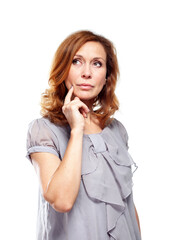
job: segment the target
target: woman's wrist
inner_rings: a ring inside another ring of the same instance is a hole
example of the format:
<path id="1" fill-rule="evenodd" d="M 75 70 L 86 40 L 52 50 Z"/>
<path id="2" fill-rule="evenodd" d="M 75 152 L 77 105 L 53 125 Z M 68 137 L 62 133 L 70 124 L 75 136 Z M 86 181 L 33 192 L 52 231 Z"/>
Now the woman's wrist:
<path id="1" fill-rule="evenodd" d="M 82 136 L 83 136 L 83 129 L 77 128 L 73 128 L 75 129 L 71 129 L 71 136 L 79 136 L 77 137 Z"/>

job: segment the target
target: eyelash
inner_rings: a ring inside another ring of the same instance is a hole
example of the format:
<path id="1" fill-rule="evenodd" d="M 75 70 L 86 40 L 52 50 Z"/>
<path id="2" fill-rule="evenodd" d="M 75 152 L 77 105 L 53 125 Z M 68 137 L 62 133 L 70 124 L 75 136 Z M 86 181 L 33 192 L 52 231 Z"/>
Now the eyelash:
<path id="1" fill-rule="evenodd" d="M 99 61 L 94 62 L 94 65 L 97 64 L 99 64 L 99 67 L 103 66 L 101 65 L 103 64 Z"/>
<path id="2" fill-rule="evenodd" d="M 75 65 L 76 64 L 78 64 L 76 63 L 81 61 L 79 59 L 73 59 L 72 63 Z"/>
<path id="3" fill-rule="evenodd" d="M 102 65 L 103 64 L 99 61 L 95 61 L 93 64 L 97 67 L 101 67 Z M 73 59 L 72 63 L 75 65 L 76 64 L 78 63 L 76 62 L 81 62 L 80 59 Z M 99 64 L 99 66 L 96 66 L 96 64 Z"/>

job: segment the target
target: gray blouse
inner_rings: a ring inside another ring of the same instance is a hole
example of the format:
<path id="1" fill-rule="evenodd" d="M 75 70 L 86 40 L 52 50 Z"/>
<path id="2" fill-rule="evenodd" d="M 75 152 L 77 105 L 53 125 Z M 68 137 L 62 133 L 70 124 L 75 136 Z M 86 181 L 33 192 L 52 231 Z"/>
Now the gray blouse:
<path id="1" fill-rule="evenodd" d="M 83 139 L 82 165 L 81 176 L 81 180 L 79 192 L 73 207 L 70 212 L 62 213 L 55 211 L 47 201 L 45 201 L 39 189 L 38 219 L 37 224 L 37 239 L 40 240 L 124 240 L 139 240 L 141 239 L 135 214 L 132 191 L 132 178 L 133 172 L 132 168 L 137 168 L 128 152 L 128 135 L 123 125 L 118 120 L 114 119 L 108 126 L 103 129 L 101 133 L 91 134 L 84 134 Z M 31 162 L 30 154 L 36 152 L 48 152 L 54 154 L 62 159 L 64 155 L 70 135 L 70 127 L 66 126 L 62 127 L 50 122 L 47 118 L 39 118 L 30 123 L 28 132 L 27 143 L 27 157 Z"/>

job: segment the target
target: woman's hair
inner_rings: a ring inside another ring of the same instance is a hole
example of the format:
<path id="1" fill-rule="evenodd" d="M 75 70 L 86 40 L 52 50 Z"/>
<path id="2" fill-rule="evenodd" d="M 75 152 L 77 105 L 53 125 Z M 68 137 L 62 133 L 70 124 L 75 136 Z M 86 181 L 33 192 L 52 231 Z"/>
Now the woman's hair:
<path id="1" fill-rule="evenodd" d="M 95 34 L 90 31 L 79 31 L 72 34 L 65 39 L 61 44 L 57 50 L 54 57 L 50 73 L 49 82 L 49 88 L 42 94 L 41 103 L 41 112 L 42 116 L 49 118 L 51 122 L 53 122 L 60 125 L 64 125 L 68 123 L 67 120 L 62 111 L 62 105 L 63 107 L 65 97 L 68 91 L 64 82 L 67 77 L 75 54 L 86 42 L 90 41 L 99 42 L 103 46 L 107 56 L 107 60 L 106 65 L 107 69 L 106 78 L 107 79 L 106 83 L 101 91 L 98 96 L 94 99 L 93 110 L 91 113 L 98 119 L 102 128 L 103 128 L 112 120 L 112 116 L 119 107 L 119 103 L 115 94 L 115 90 L 117 79 L 119 74 L 119 70 L 115 47 L 114 47 L 112 42 L 102 36 Z"/>

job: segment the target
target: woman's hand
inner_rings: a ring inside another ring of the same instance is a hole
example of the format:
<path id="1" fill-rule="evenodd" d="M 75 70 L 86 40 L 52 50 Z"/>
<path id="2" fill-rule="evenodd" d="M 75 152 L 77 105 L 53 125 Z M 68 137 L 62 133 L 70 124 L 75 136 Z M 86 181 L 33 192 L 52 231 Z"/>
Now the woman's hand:
<path id="1" fill-rule="evenodd" d="M 73 93 L 73 85 L 69 90 L 65 98 L 64 104 L 62 108 L 62 110 L 71 128 L 71 130 L 75 129 L 82 130 L 83 132 L 84 128 L 84 118 L 88 117 L 87 116 L 88 111 L 89 113 L 89 108 L 77 97 L 76 97 L 72 100 L 71 100 Z"/>

